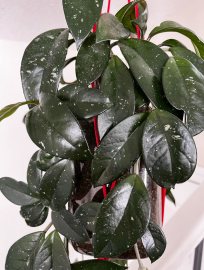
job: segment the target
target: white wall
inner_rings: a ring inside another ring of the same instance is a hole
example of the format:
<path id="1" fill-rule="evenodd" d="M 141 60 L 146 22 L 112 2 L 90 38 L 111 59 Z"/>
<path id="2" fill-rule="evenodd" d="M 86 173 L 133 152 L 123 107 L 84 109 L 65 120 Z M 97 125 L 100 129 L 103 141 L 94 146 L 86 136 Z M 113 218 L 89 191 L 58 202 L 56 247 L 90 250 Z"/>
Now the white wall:
<path id="1" fill-rule="evenodd" d="M 0 108 L 12 103 L 24 100 L 20 78 L 20 64 L 24 49 L 33 38 L 40 33 L 53 28 L 66 27 L 66 23 L 64 18 L 61 1 L 51 0 L 37 0 L 33 1 L 23 0 L 1 0 L 0 5 L 0 72 L 0 80 L 1 84 L 0 97 Z M 27 107 L 22 107 L 11 117 L 5 120 L 0 123 L 0 147 L 1 151 L 0 160 L 0 177 L 9 176 L 22 181 L 26 181 L 26 172 L 28 163 L 31 156 L 37 148 L 31 141 L 28 136 L 24 125 L 22 121 L 24 115 L 27 111 Z M 192 1 L 188 0 L 161 0 L 153 1 L 149 0 L 149 21 L 148 32 L 154 27 L 158 25 L 164 20 L 174 20 L 194 30 L 200 36 L 204 39 L 204 19 L 203 12 L 204 4 L 202 0 L 196 0 Z M 0 269 L 4 269 L 4 264 L 6 255 L 9 248 L 15 241 L 24 235 L 35 231 L 43 229 L 46 225 L 36 228 L 28 228 L 19 214 L 19 207 L 12 204 L 8 201 L 0 194 L 0 216 L 1 220 L 0 231 Z M 204 167 L 204 135 L 202 134 L 195 137 L 197 143 L 198 151 L 198 164 Z M 177 34 L 166 33 L 156 37 L 152 40 L 157 44 L 166 39 L 173 37 L 178 37 L 181 41 L 186 42 L 190 47 L 190 42 L 185 38 Z M 118 8 L 125 4 L 126 0 L 112 0 L 111 12 L 115 14 Z M 73 72 L 68 76 L 68 80 L 72 80 L 73 76 Z"/>

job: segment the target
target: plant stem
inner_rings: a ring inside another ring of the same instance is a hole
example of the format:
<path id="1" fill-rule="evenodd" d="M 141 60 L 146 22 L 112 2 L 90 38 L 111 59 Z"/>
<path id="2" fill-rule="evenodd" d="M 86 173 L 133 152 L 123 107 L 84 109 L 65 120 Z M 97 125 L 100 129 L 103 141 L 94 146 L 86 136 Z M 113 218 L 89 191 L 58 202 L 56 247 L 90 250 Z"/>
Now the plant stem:
<path id="1" fill-rule="evenodd" d="M 137 270 L 146 270 L 146 266 L 145 268 L 140 257 L 139 250 L 138 249 L 137 242 L 134 246 L 135 251 L 139 266 L 139 269 Z"/>
<path id="2" fill-rule="evenodd" d="M 44 232 L 47 233 L 47 232 L 51 227 L 53 225 L 52 222 L 52 220 L 45 229 Z"/>

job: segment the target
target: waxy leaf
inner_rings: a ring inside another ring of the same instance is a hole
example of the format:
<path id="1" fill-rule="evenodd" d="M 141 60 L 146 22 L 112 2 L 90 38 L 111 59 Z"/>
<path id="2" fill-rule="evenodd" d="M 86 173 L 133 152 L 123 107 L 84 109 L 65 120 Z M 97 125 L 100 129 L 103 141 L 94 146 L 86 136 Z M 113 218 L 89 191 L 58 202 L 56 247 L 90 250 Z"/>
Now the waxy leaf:
<path id="1" fill-rule="evenodd" d="M 204 60 L 197 55 L 193 52 L 189 50 L 186 48 L 176 47 L 172 47 L 174 48 L 170 48 L 169 50 L 175 58 L 176 57 L 181 57 L 186 59 L 192 63 L 204 76 Z"/>
<path id="2" fill-rule="evenodd" d="M 157 46 L 150 42 L 142 40 L 136 39 L 131 39 L 124 41 L 120 41 L 119 45 L 121 50 L 129 65 L 132 73 L 140 86 L 144 92 L 151 101 L 156 108 L 163 109 L 177 115 L 180 113 L 170 105 L 166 98 L 165 98 L 161 80 L 162 80 L 162 72 L 165 65 L 168 59 L 167 54 L 161 49 Z"/>
<path id="3" fill-rule="evenodd" d="M 150 39 L 157 34 L 167 32 L 177 32 L 184 35 L 190 39 L 195 45 L 197 48 L 199 52 L 201 57 L 204 58 L 204 41 L 197 36 L 194 32 L 187 28 L 186 28 L 179 24 L 173 21 L 165 21 L 161 23 L 161 25 L 153 29 L 149 35 L 148 39 Z"/>
<path id="4" fill-rule="evenodd" d="M 61 160 L 61 158 L 53 156 L 47 153 L 42 150 L 39 150 L 38 159 L 36 162 L 36 166 L 42 171 L 47 171 L 50 167 L 56 163 Z"/>
<path id="5" fill-rule="evenodd" d="M 133 174 L 122 180 L 107 196 L 103 201 L 97 216 L 93 238 L 94 256 L 97 257 L 104 257 L 104 258 L 117 256 L 129 249 L 137 242 L 146 231 L 150 217 L 150 205 L 149 196 L 144 184 L 140 177 L 135 174 Z"/>
<path id="6" fill-rule="evenodd" d="M 9 250 L 6 260 L 5 269 L 8 270 L 20 270 L 24 269 L 27 270 L 33 269 L 33 263 L 37 252 L 41 245 L 44 240 L 45 234 L 44 232 L 37 232 L 30 234 L 23 237 L 13 244 Z"/>
<path id="7" fill-rule="evenodd" d="M 42 225 L 46 220 L 48 215 L 49 209 L 50 208 L 45 207 L 41 214 L 35 219 L 33 220 L 25 220 L 27 225 L 31 227 L 36 227 Z"/>
<path id="8" fill-rule="evenodd" d="M 40 187 L 40 198 L 43 204 L 50 207 L 52 210 L 57 211 L 63 209 L 70 198 L 71 195 L 73 190 L 74 184 L 75 171 L 74 170 L 74 162 L 70 160 L 62 160 L 50 167 L 46 173 L 45 174 L 41 182 Z"/>
<path id="9" fill-rule="evenodd" d="M 67 270 L 71 270 L 71 268 L 70 263 L 63 244 L 61 239 L 59 235 L 56 231 L 53 231 L 53 232 L 49 234 L 47 238 L 44 241 L 36 257 L 33 270 L 37 270 L 41 269 L 48 270 L 60 270 L 58 269 Z"/>
<path id="10" fill-rule="evenodd" d="M 165 93 L 167 98 L 172 105 L 178 109 L 182 110 L 186 113 L 187 117 L 187 126 L 189 130 L 193 136 L 198 134 L 204 130 L 204 120 L 203 122 L 204 114 L 204 110 L 203 106 L 204 98 L 204 76 L 192 63 L 185 59 L 180 57 L 176 57 L 174 58 L 170 58 L 165 67 L 163 74 L 163 84 Z"/>
<path id="11" fill-rule="evenodd" d="M 117 19 L 122 23 L 123 18 L 126 11 L 132 4 L 132 2 L 129 3 L 124 6 L 117 12 L 115 16 L 116 16 Z"/>
<path id="12" fill-rule="evenodd" d="M 159 259 L 163 254 L 166 248 L 166 239 L 164 234 L 160 227 L 154 222 L 155 221 L 150 220 L 147 231 L 145 233 L 142 237 L 141 239 L 144 247 L 152 263 Z"/>
<path id="13" fill-rule="evenodd" d="M 96 150 L 92 164 L 92 180 L 95 187 L 103 185 L 111 182 L 117 179 L 122 175 L 132 166 L 142 153 L 142 135 L 143 131 L 144 123 L 149 113 L 140 113 L 129 117 L 120 123 L 115 127 L 105 136 Z"/>
<path id="14" fill-rule="evenodd" d="M 97 270 L 101 269 L 108 270 L 123 270 L 127 269 L 127 268 L 109 261 L 103 260 L 87 260 L 85 261 L 77 262 L 71 265 L 71 269 L 74 270 Z"/>
<path id="15" fill-rule="evenodd" d="M 33 192 L 39 194 L 39 190 L 40 184 L 42 178 L 42 174 L 41 170 L 38 169 L 37 164 L 36 164 L 38 159 L 39 153 L 39 151 L 36 151 L 31 158 L 31 159 L 28 166 L 27 173 L 27 180 L 28 186 L 32 191 Z"/>
<path id="16" fill-rule="evenodd" d="M 9 105 L 0 110 L 0 121 L 1 121 L 6 118 L 12 115 L 20 106 L 28 104 L 33 104 L 38 105 L 38 102 L 34 101 L 28 101 L 26 102 L 17 102 L 19 103 Z"/>
<path id="17" fill-rule="evenodd" d="M 64 209 L 58 212 L 52 212 L 52 220 L 53 224 L 58 232 L 67 238 L 73 241 L 78 242 L 85 242 L 89 240 L 88 234 L 87 233 L 85 229 L 76 219 L 73 214 L 72 214 L 68 211 Z"/>
<path id="18" fill-rule="evenodd" d="M 112 106 L 112 104 L 107 96 L 100 90 L 94 88 L 90 88 L 76 84 L 71 84 L 73 85 L 68 85 L 58 91 L 57 95 L 59 99 L 63 101 L 67 101 L 66 103 L 74 115 L 79 119 L 88 119 L 100 114 Z"/>
<path id="19" fill-rule="evenodd" d="M 0 189 L 2 193 L 8 200 L 17 205 L 29 205 L 35 203 L 39 201 L 38 195 L 33 193 L 32 192 L 29 188 L 27 184 L 23 182 L 19 182 L 11 178 L 7 177 L 4 177 L 0 179 Z"/>
<path id="20" fill-rule="evenodd" d="M 96 218 L 97 213 L 101 204 L 100 203 L 92 202 L 88 202 L 90 203 L 85 203 L 78 207 L 74 214 L 76 219 L 79 220 L 79 221 L 82 225 L 86 229 L 93 232 L 94 230 Z"/>
<path id="21" fill-rule="evenodd" d="M 96 37 L 96 42 L 99 42 L 107 40 L 116 40 L 125 39 L 129 37 L 130 35 L 130 31 L 124 27 L 122 23 L 113 15 L 108 13 L 105 13 L 100 16 L 97 24 Z"/>
<path id="22" fill-rule="evenodd" d="M 21 76 L 23 89 L 25 98 L 29 101 L 32 100 L 39 101 L 39 93 L 41 85 L 44 69 L 49 55 L 53 45 L 58 37 L 65 29 L 55 29 L 45 32 L 38 36 L 29 44 L 24 53 L 21 65 Z"/>
<path id="23" fill-rule="evenodd" d="M 98 117 L 98 127 L 100 138 L 102 138 L 108 130 L 116 125 L 129 116 L 133 115 L 134 111 L 135 104 L 134 89 L 133 81 L 131 76 L 127 68 L 123 62 L 117 56 L 113 56 L 108 65 L 108 66 L 103 74 L 101 84 L 101 89 L 109 98 L 113 105 L 110 109 L 106 111 Z"/>
<path id="24" fill-rule="evenodd" d="M 110 43 L 109 41 L 99 42 L 101 43 L 96 43 L 96 33 L 91 33 L 83 43 L 78 53 L 76 60 L 76 76 L 79 84 L 86 85 L 88 85 L 93 82 L 97 80 L 101 75 L 104 70 L 108 64 L 109 59 L 110 55 Z"/>
<path id="25" fill-rule="evenodd" d="M 188 180 L 194 172 L 196 166 L 197 156 L 195 143 L 190 133 L 184 124 L 175 116 L 165 111 L 159 110 L 153 110 L 147 119 L 145 124 L 142 142 L 143 150 L 143 157 L 148 173 L 155 182 L 160 186 L 166 188 L 174 187 L 176 183 L 182 183 Z"/>
<path id="26" fill-rule="evenodd" d="M 186 48 L 186 46 L 182 44 L 182 43 L 177 40 L 173 39 L 169 39 L 163 42 L 159 45 L 157 46 L 161 47 L 165 46 L 170 47 L 179 47 Z"/>
<path id="27" fill-rule="evenodd" d="M 88 35 L 91 31 L 97 20 L 100 14 L 102 8 L 103 2 L 103 0 L 88 0 L 84 1 L 78 0 L 63 0 L 63 5 L 65 17 L 69 28 L 75 40 L 77 47 L 79 47 L 83 41 Z"/>
<path id="28" fill-rule="evenodd" d="M 172 192 L 171 193 L 171 188 L 167 189 L 166 190 L 166 198 L 169 199 L 176 207 L 176 201 L 174 196 Z"/>
<path id="29" fill-rule="evenodd" d="M 44 209 L 46 207 L 40 202 L 38 202 L 30 205 L 22 206 L 20 212 L 21 216 L 26 220 L 32 221 L 33 220 L 37 219 L 40 215 Z"/>
<path id="30" fill-rule="evenodd" d="M 48 57 L 47 56 L 46 63 L 44 69 L 40 90 L 41 93 L 45 94 L 50 94 L 54 95 L 57 92 L 59 84 L 61 79 L 62 73 L 64 66 L 67 53 L 68 43 L 68 38 L 69 30 L 67 29 L 60 34 L 54 42 Z"/>
<path id="31" fill-rule="evenodd" d="M 43 107 L 47 109 L 42 112 L 41 107 L 37 106 L 28 112 L 26 119 L 26 123 L 27 131 L 32 141 L 40 148 L 50 154 L 56 156 L 67 159 L 80 160 L 88 159 L 92 158 L 86 140 L 78 122 L 67 106 L 67 105 L 62 103 L 59 99 L 52 97 L 44 98 Z"/>

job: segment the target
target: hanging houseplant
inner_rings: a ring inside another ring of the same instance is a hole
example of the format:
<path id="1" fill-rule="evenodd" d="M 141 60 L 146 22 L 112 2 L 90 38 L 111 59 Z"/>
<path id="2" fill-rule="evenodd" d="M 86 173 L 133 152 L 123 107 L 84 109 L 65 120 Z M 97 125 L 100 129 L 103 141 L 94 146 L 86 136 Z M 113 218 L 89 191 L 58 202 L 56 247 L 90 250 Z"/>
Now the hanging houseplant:
<path id="1" fill-rule="evenodd" d="M 29 227 L 35 227 L 43 224 L 47 217 L 49 207 L 52 212 L 52 222 L 45 230 L 27 235 L 20 239 L 10 248 L 6 260 L 5 270 L 30 269 L 74 270 L 83 269 L 125 269 L 125 267 L 107 260 L 90 260 L 70 264 L 67 249 L 68 240 L 72 241 L 74 248 L 79 252 L 92 255 L 96 258 L 139 259 L 140 270 L 144 268 L 139 257 L 149 257 L 152 263 L 162 256 L 166 246 L 165 237 L 161 229 L 161 189 L 169 189 L 188 180 L 195 171 L 197 156 L 193 137 L 203 131 L 204 127 L 204 43 L 194 32 L 172 21 L 166 21 L 151 31 L 147 41 L 143 40 L 147 27 L 147 5 L 145 1 L 135 1 L 127 4 L 114 15 L 107 13 L 100 15 L 103 0 L 64 0 L 62 4 L 69 29 L 56 29 L 45 32 L 34 39 L 27 47 L 22 59 L 21 74 L 23 89 L 26 101 L 7 106 L 0 111 L 1 120 L 11 115 L 21 105 L 28 104 L 30 110 L 27 114 L 25 120 L 27 131 L 31 139 L 40 149 L 32 156 L 28 167 L 27 184 L 8 177 L 0 178 L 0 188 L 5 197 L 13 203 L 21 206 L 20 213 Z M 177 40 L 167 40 L 158 46 L 150 41 L 153 36 L 165 32 L 178 32 L 192 40 L 196 53 L 189 50 Z M 67 84 L 64 80 L 62 74 L 64 68 L 75 59 L 77 83 Z M 77 46 L 78 52 L 77 56 L 66 60 L 67 50 L 74 42 Z M 118 45 L 127 63 L 127 66 L 111 49 Z M 56 229 L 47 236 L 46 235 L 52 224 Z M 65 237 L 65 247 L 58 233 Z M 168 54 L 161 49 L 168 46 Z M 74 39 L 69 39 L 70 33 Z"/>

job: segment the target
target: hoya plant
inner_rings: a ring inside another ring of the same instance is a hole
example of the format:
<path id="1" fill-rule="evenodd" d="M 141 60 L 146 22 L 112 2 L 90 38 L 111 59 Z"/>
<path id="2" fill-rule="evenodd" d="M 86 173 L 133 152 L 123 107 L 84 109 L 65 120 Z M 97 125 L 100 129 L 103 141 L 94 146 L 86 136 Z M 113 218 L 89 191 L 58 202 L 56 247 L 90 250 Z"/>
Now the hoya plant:
<path id="1" fill-rule="evenodd" d="M 115 15 L 108 13 L 101 14 L 103 0 L 63 0 L 63 6 L 68 28 L 50 30 L 37 36 L 28 46 L 24 53 L 21 66 L 21 78 L 25 101 L 7 106 L 0 111 L 1 120 L 11 115 L 21 106 L 27 104 L 29 108 L 24 120 L 29 137 L 39 149 L 30 159 L 27 174 L 27 183 L 3 176 L 0 180 L 0 190 L 7 199 L 20 206 L 20 214 L 28 226 L 35 227 L 43 224 L 51 210 L 51 223 L 42 231 L 37 231 L 23 237 L 13 244 L 8 253 L 5 265 L 5 270 L 40 270 L 82 270 L 102 269 L 111 270 L 127 269 L 118 259 L 138 258 L 140 269 L 145 269 L 140 258 L 148 256 L 152 263 L 161 257 L 166 247 L 166 240 L 159 223 L 152 214 L 155 207 L 151 200 L 151 195 L 141 174 L 141 167 L 157 189 L 169 192 L 175 185 L 187 181 L 195 170 L 197 158 L 196 149 L 193 137 L 204 130 L 204 42 L 192 31 L 173 21 L 166 21 L 151 31 L 148 37 L 145 41 L 148 13 L 146 1 L 134 1 L 127 4 Z M 167 40 L 158 46 L 150 41 L 155 35 L 165 32 L 177 32 L 187 37 L 192 41 L 195 51 L 191 51 L 178 41 L 173 39 Z M 82 253 L 92 255 L 96 258 L 71 264 L 68 255 L 68 241 Z M 76 61 L 76 82 L 67 83 L 62 72 L 72 61 Z M 69 56 L 69 46 L 76 46 L 78 53 L 75 58 Z M 122 57 L 114 53 L 116 45 L 120 49 Z M 85 250 L 91 247 L 90 252 Z"/>

